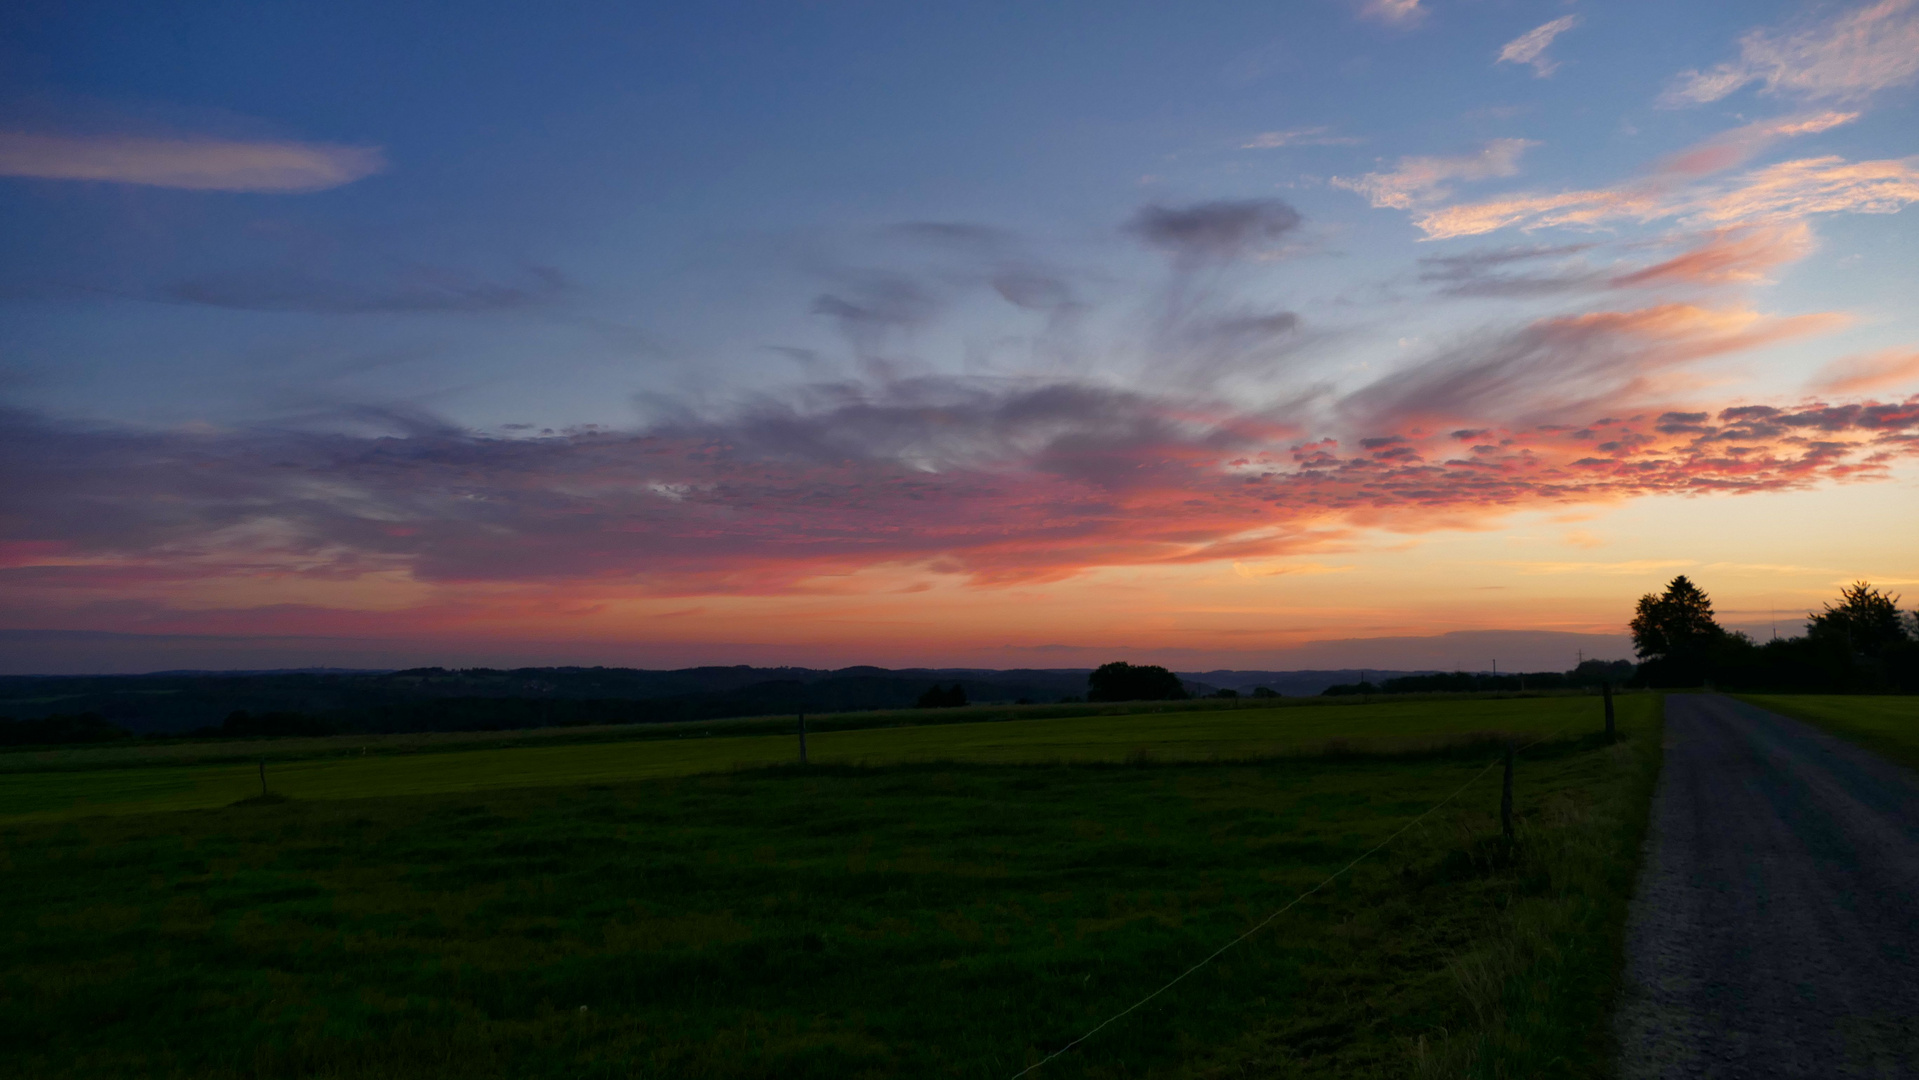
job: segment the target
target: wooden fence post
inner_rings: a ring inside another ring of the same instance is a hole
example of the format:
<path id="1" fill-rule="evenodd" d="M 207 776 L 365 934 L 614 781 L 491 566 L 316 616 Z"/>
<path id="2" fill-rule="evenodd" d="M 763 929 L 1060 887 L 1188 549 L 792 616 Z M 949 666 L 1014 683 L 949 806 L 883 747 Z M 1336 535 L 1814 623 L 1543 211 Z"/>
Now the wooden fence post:
<path id="1" fill-rule="evenodd" d="M 803 765 L 807 763 L 806 729 L 804 712 L 798 714 L 799 761 Z"/>
<path id="2" fill-rule="evenodd" d="M 1603 682 L 1605 732 L 1608 742 L 1616 741 L 1615 715 L 1613 697 L 1613 691 L 1610 681 Z"/>
<path id="3" fill-rule="evenodd" d="M 1500 810 L 1502 829 L 1506 840 L 1510 844 L 1515 840 L 1512 818 L 1514 767 L 1514 744 L 1510 741 L 1506 744 L 1504 758 L 1504 771 Z"/>

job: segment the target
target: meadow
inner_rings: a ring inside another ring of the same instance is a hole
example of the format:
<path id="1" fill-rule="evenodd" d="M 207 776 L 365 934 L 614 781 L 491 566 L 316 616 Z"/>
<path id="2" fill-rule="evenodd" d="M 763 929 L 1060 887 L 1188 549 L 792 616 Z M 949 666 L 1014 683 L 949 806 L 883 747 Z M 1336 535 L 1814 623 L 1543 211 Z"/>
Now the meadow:
<path id="1" fill-rule="evenodd" d="M 22 1075 L 311 1076 L 1012 1077 L 1303 895 L 1270 926 L 1031 1076 L 1603 1075 L 1619 937 L 1658 749 L 1658 698 L 1621 698 L 1621 742 L 1598 738 L 1599 701 L 1586 697 L 1372 703 L 1354 706 L 1048 718 L 815 733 L 802 769 L 791 736 L 680 738 L 283 761 L 268 770 L 279 800 L 256 800 L 256 767 L 232 763 L 7 772 L 0 840 L 0 1036 Z M 1515 846 L 1499 838 L 1495 739 L 1519 737 Z"/>
<path id="2" fill-rule="evenodd" d="M 1736 696 L 1755 705 L 1814 724 L 1911 768 L 1919 769 L 1919 696 L 1815 695 L 1764 695 L 1742 694 Z"/>
<path id="3" fill-rule="evenodd" d="M 791 763 L 799 758 L 795 719 L 784 718 L 563 731 L 365 736 L 93 747 L 0 754 L 0 821 L 220 807 L 259 792 L 262 760 L 271 792 L 301 799 L 357 798 L 649 779 Z M 1374 747 L 1404 751 L 1498 731 L 1532 738 L 1563 726 L 1571 714 L 1599 709 L 1592 697 L 1449 697 L 1428 700 L 1390 699 L 1235 708 L 1156 705 L 1046 706 L 849 714 L 808 718 L 808 758 L 814 764 L 879 765 L 934 762 L 1015 764 L 1051 762 L 1112 763 L 1143 756 L 1169 760 L 1244 758 Z"/>

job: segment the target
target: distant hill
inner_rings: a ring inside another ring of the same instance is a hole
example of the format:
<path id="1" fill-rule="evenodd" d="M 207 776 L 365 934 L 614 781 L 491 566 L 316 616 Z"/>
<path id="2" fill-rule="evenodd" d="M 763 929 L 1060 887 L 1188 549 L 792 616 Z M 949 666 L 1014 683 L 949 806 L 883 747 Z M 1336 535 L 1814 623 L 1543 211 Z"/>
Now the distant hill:
<path id="1" fill-rule="evenodd" d="M 865 666 L 829 670 L 740 666 L 655 670 L 598 667 L 415 669 L 384 671 L 321 669 L 238 672 L 169 671 L 142 675 L 0 676 L 0 718 L 40 722 L 46 732 L 123 730 L 137 734 L 223 733 L 228 735 L 477 730 L 715 719 L 742 716 L 912 708 L 931 688 L 959 686 L 974 703 L 1051 703 L 1085 695 L 1089 669 L 889 669 Z M 1179 673 L 1188 690 L 1198 696 L 1231 689 L 1246 697 L 1261 689 L 1291 697 L 1318 695 L 1328 688 L 1432 674 L 1374 669 L 1331 669 L 1298 671 L 1220 670 Z M 25 727 L 8 729 L 27 742 Z"/>
<path id="2" fill-rule="evenodd" d="M 968 700 L 979 702 L 1051 702 L 1086 693 L 1086 670 L 890 670 L 866 666 L 832 670 L 735 666 L 656 671 L 617 668 L 419 669 L 379 672 L 173 672 L 124 676 L 0 676 L 0 717 L 35 719 L 58 715 L 95 714 L 133 733 L 179 733 L 220 726 L 236 713 L 248 713 L 257 729 L 261 717 L 276 716 L 304 731 L 319 727 L 341 731 L 415 731 L 495 729 L 598 723 L 660 722 L 795 712 L 830 712 L 911 707 L 933 685 L 961 685 Z"/>

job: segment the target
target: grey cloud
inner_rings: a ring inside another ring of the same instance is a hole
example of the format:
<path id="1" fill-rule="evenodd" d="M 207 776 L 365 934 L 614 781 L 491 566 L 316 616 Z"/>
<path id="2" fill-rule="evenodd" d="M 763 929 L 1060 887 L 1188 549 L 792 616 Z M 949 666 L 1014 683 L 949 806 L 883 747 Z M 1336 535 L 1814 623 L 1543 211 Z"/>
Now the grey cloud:
<path id="1" fill-rule="evenodd" d="M 1498 272 L 1504 267 L 1547 259 L 1563 260 L 1596 247 L 1592 244 L 1514 246 L 1455 255 L 1420 258 L 1419 282 L 1438 285 L 1440 295 L 1460 297 L 1527 297 L 1581 291 L 1602 287 L 1607 279 L 1603 273 L 1582 264 L 1510 273 Z"/>
<path id="2" fill-rule="evenodd" d="M 1010 269 L 994 274 L 991 280 L 992 287 L 1006 301 L 1022 309 L 1044 311 L 1057 309 L 1073 303 L 1073 294 L 1069 284 L 1057 277 L 1032 270 Z"/>
<path id="3" fill-rule="evenodd" d="M 1218 200 L 1181 208 L 1152 205 L 1141 209 L 1126 227 L 1127 231 L 1185 262 L 1227 262 L 1277 242 L 1301 225 L 1301 214 L 1287 203 L 1276 199 Z"/>
<path id="4" fill-rule="evenodd" d="M 414 313 L 474 313 L 531 308 L 551 303 L 572 288 L 567 278 L 554 268 L 529 267 L 520 283 L 485 280 L 461 272 L 429 267 L 413 267 L 395 276 L 354 281 L 279 270 L 258 270 L 200 277 L 166 285 L 148 298 L 170 303 L 201 305 L 242 310 L 331 314 Z"/>
<path id="5" fill-rule="evenodd" d="M 887 231 L 901 237 L 932 244 L 969 248 L 989 248 L 998 246 L 1010 240 L 1011 235 L 1003 230 L 987 226 L 961 222 L 905 222 L 889 226 Z"/>

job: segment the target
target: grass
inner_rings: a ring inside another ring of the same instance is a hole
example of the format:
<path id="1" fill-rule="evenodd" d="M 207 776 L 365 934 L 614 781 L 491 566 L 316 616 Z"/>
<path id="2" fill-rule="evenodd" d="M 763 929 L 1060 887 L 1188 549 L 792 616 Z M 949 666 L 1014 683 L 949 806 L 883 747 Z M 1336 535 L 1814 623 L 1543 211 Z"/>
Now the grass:
<path id="1" fill-rule="evenodd" d="M 1656 697 L 1621 699 L 1622 744 L 1598 741 L 1596 701 L 1489 703 L 1341 710 L 1348 746 L 1323 754 L 1329 732 L 1258 718 L 1141 717 L 1078 728 L 1032 723 L 845 733 L 815 742 L 817 765 L 357 798 L 328 798 L 0 824 L 0 1041 L 20 1075 L 467 1077 L 1008 1077 L 1134 1001 L 1467 785 L 1462 794 L 1251 939 L 1033 1077 L 1604 1075 L 1607 1017 L 1630 879 L 1658 751 Z M 1545 732 L 1576 727 L 1525 752 L 1517 775 L 1518 847 L 1497 838 L 1498 772 L 1464 732 L 1493 729 Z M 506 768 L 487 755 L 525 750 L 419 756 L 463 760 L 476 775 Z M 140 769 L 7 776 L 83 783 Z"/>
<path id="2" fill-rule="evenodd" d="M 681 729 L 674 738 L 497 746 L 465 741 L 431 752 L 436 743 L 407 742 L 404 752 L 353 754 L 333 740 L 310 756 L 273 758 L 271 741 L 255 744 L 255 756 L 181 765 L 169 759 L 166 746 L 150 748 L 151 759 L 129 758 L 118 748 L 65 752 L 55 766 L 21 757 L 10 773 L 0 764 L 0 821 L 218 807 L 259 791 L 258 760 L 267 757 L 269 790 L 301 799 L 341 799 L 651 779 L 783 764 L 797 759 L 794 735 L 705 736 L 728 730 L 717 725 Z M 1491 699 L 1383 700 L 1354 705 L 1046 717 L 1003 722 L 809 731 L 809 759 L 818 764 L 1120 762 L 1143 754 L 1164 760 L 1203 760 L 1322 752 L 1329 743 L 1359 750 L 1491 732 L 1537 737 L 1599 709 L 1594 697 L 1556 696 Z"/>
<path id="3" fill-rule="evenodd" d="M 1812 723 L 1911 768 L 1919 768 L 1919 696 L 1807 695 L 1742 695 L 1738 698 L 1766 709 Z"/>
<path id="4" fill-rule="evenodd" d="M 0 772 L 164 764 L 200 764 L 349 757 L 578 744 L 760 735 L 790 736 L 796 729 L 796 717 L 791 714 L 678 722 L 567 726 L 530 729 L 248 738 L 154 737 L 104 744 L 0 747 Z M 972 705 L 958 708 L 877 710 L 807 715 L 807 727 L 814 732 L 1026 720 L 1088 718 L 1173 713 L 1228 713 L 1290 709 L 1351 708 L 1385 701 L 1403 704 L 1432 700 L 1456 702 L 1582 696 L 1580 690 L 1479 693 L 1221 700 L 1208 698 L 1155 702 Z"/>

